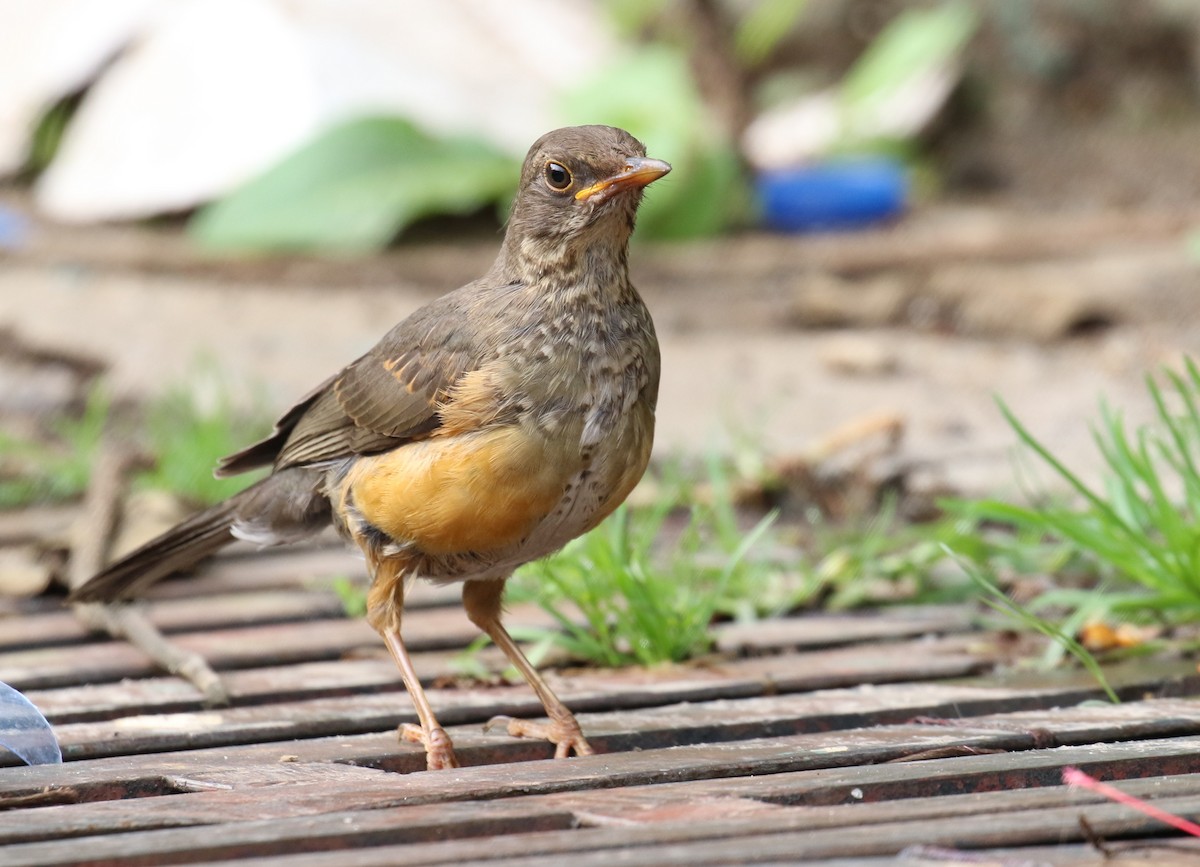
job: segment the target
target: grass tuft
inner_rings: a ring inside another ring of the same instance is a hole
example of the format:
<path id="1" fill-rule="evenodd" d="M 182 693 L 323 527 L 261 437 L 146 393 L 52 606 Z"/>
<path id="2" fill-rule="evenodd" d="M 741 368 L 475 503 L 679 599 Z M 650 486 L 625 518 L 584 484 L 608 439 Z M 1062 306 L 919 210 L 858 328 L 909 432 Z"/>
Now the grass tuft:
<path id="1" fill-rule="evenodd" d="M 169 388 L 149 405 L 146 414 L 146 429 L 149 449 L 154 458 L 153 468 L 138 476 L 139 486 L 167 490 L 192 503 L 209 506 L 238 492 L 263 475 L 262 471 L 225 478 L 215 478 L 212 471 L 220 459 L 240 449 L 269 427 L 266 419 L 253 417 L 235 407 L 226 381 L 209 365 L 204 365 L 185 382 Z"/>
<path id="2" fill-rule="evenodd" d="M 137 486 L 166 490 L 200 506 L 214 503 L 244 488 L 258 477 L 252 473 L 229 479 L 215 479 L 212 474 L 218 459 L 240 448 L 269 426 L 268 420 L 235 409 L 226 383 L 210 366 L 204 366 L 182 383 L 174 386 L 145 406 L 145 444 L 153 465 L 135 476 Z M 95 384 L 79 417 L 56 419 L 46 427 L 46 436 L 37 439 L 0 434 L 0 509 L 74 500 L 85 493 L 102 438 L 126 431 L 130 421 L 117 412 L 103 383 Z"/>
<path id="3" fill-rule="evenodd" d="M 687 523 L 674 545 L 656 551 L 671 505 L 668 501 L 636 513 L 625 505 L 595 530 L 571 542 L 560 553 L 521 568 L 513 583 L 512 598 L 533 600 L 553 617 L 559 628 L 540 635 L 531 631 L 526 637 L 550 637 L 557 646 L 575 658 L 613 667 L 632 664 L 651 665 L 681 661 L 707 652 L 712 646 L 711 624 L 737 585 L 748 583 L 747 555 L 770 529 L 774 517 L 769 515 L 740 537 L 732 550 L 721 549 L 723 510 L 693 505 Z"/>
<path id="4" fill-rule="evenodd" d="M 0 432 L 0 508 L 16 508 L 38 503 L 56 503 L 78 498 L 87 488 L 93 462 L 110 414 L 111 397 L 100 384 L 90 390 L 81 415 L 77 418 L 58 419 L 51 425 L 46 438 L 37 440 L 11 436 Z"/>
<path id="5" fill-rule="evenodd" d="M 1005 523 L 1062 544 L 1098 578 L 1099 587 L 1061 588 L 1041 596 L 1037 606 L 1064 606 L 1071 612 L 1067 621 L 1081 626 L 1083 620 L 1107 618 L 1174 624 L 1200 621 L 1200 368 L 1189 358 L 1183 373 L 1165 372 L 1166 387 L 1148 376 L 1146 385 L 1156 410 L 1156 424 L 1129 431 L 1122 415 L 1104 404 L 1093 437 L 1107 467 L 1101 486 L 1088 485 L 1029 432 L 1002 401 L 1001 410 L 1019 438 L 1076 496 L 1069 502 L 1046 500 L 1026 507 L 989 499 L 975 502 L 969 508 L 980 519 Z"/>
<path id="6" fill-rule="evenodd" d="M 1013 599 L 1000 588 L 993 577 L 977 564 L 954 554 L 948 547 L 945 551 L 957 561 L 981 592 L 983 602 L 994 610 L 1006 615 L 1028 630 L 1039 632 L 1071 655 L 1083 666 L 1102 688 L 1111 703 L 1120 703 L 1120 699 L 1109 683 L 1097 659 L 1072 635 L 1059 626 L 1039 616 Z"/>

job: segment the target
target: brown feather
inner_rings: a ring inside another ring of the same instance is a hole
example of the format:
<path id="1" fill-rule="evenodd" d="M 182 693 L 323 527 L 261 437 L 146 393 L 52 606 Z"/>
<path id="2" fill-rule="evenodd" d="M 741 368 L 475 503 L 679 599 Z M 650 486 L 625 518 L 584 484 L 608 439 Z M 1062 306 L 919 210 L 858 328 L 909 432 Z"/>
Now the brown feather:
<path id="1" fill-rule="evenodd" d="M 273 542 L 297 541 L 328 525 L 330 517 L 329 504 L 323 493 L 324 474 L 304 467 L 275 473 L 229 498 L 192 516 L 104 569 L 70 594 L 70 601 L 85 602 L 106 601 L 134 596 L 151 584 L 175 571 L 189 568 L 236 539 L 234 524 L 256 530 L 260 527 L 274 537 Z"/>
<path id="2" fill-rule="evenodd" d="M 304 396 L 277 421 L 273 433 L 268 437 L 222 459 L 213 473 L 219 478 L 235 475 L 260 467 L 272 465 L 295 427 L 335 380 L 336 376 L 330 378 Z"/>
<path id="3" fill-rule="evenodd" d="M 175 571 L 187 568 L 235 540 L 231 528 L 242 493 L 193 516 L 101 571 L 71 593 L 69 602 L 100 602 L 136 596 L 144 588 Z"/>

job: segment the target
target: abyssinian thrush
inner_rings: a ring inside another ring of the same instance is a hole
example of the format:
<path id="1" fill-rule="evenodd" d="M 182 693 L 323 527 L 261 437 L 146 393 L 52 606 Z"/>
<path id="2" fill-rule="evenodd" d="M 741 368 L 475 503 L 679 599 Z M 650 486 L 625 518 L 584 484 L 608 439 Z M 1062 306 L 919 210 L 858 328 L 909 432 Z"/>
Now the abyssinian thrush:
<path id="1" fill-rule="evenodd" d="M 546 555 L 596 525 L 622 502 L 643 474 L 650 456 L 660 367 L 659 350 L 650 315 L 627 275 L 628 244 L 644 187 L 670 170 L 668 163 L 646 157 L 644 146 L 625 131 L 604 125 L 553 130 L 535 142 L 527 155 L 503 245 L 488 274 L 428 304 L 394 327 L 374 348 L 320 385 L 282 416 L 271 436 L 221 461 L 218 476 L 270 465 L 269 477 L 191 518 L 87 580 L 71 597 L 77 602 L 121 599 L 239 538 L 266 545 L 296 541 L 332 524 L 362 549 L 372 575 L 367 617 L 392 652 L 421 724 L 402 728 L 403 736 L 425 744 L 429 769 L 458 766 L 452 743 L 431 709 L 400 634 L 405 582 L 417 577 L 437 582 L 462 581 L 464 610 L 521 671 L 544 705 L 549 725 L 509 719 L 509 732 L 552 740 L 558 757 L 592 752 L 576 720 L 531 665 L 500 622 L 504 583 L 517 566 Z"/>

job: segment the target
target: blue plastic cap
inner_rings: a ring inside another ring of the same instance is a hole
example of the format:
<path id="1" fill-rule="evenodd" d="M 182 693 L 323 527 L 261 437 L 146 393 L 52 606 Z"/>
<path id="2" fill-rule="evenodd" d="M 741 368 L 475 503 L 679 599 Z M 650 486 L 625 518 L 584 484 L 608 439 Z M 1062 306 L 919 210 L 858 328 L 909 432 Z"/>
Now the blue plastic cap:
<path id="1" fill-rule="evenodd" d="M 904 166 L 894 159 L 878 157 L 857 157 L 798 168 L 762 172 L 756 182 L 764 223 L 774 231 L 803 232 L 861 227 L 894 217 L 904 211 L 908 195 L 908 179 Z"/>

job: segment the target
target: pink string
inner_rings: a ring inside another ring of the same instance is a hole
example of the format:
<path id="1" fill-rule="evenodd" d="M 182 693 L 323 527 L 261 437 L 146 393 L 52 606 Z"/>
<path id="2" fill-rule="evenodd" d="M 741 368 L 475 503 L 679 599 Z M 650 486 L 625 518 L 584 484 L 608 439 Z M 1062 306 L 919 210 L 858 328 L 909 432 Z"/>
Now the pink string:
<path id="1" fill-rule="evenodd" d="M 1155 819 L 1178 829 L 1192 836 L 1200 837 L 1200 825 L 1165 811 L 1148 802 L 1099 781 L 1075 767 L 1063 767 L 1062 778 L 1067 785 L 1079 787 L 1093 791 L 1111 800 L 1133 808 Z"/>

